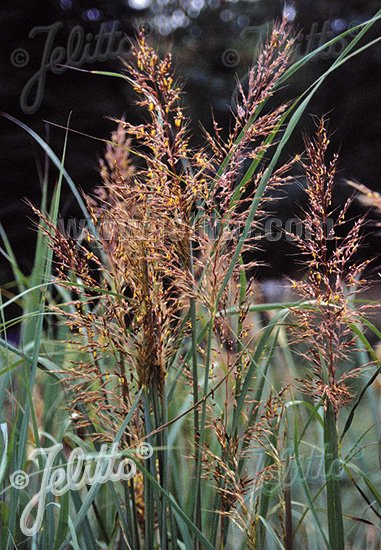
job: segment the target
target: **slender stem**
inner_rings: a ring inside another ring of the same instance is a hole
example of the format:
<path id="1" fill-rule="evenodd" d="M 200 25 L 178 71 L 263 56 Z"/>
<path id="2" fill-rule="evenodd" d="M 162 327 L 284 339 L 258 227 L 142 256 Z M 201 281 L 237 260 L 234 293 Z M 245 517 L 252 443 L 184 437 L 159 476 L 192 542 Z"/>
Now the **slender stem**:
<path id="1" fill-rule="evenodd" d="M 290 471 L 289 454 L 287 454 L 287 461 L 286 470 L 287 474 L 285 480 L 284 498 L 285 504 L 285 550 L 293 550 L 294 546 L 293 541 L 293 530 L 292 507 L 292 495 L 291 484 Z"/>
<path id="2" fill-rule="evenodd" d="M 331 402 L 327 401 L 324 419 L 324 450 L 325 472 L 327 492 L 328 531 L 330 544 L 332 550 L 344 550 L 345 546 L 344 537 L 343 519 L 341 501 L 340 487 L 338 465 L 339 467 L 338 440 L 335 411 Z"/>
<path id="3" fill-rule="evenodd" d="M 158 450 L 157 452 L 159 469 L 160 481 L 162 487 L 166 490 L 167 488 L 167 472 L 166 455 L 165 434 L 166 428 L 165 428 L 157 433 L 157 442 Z M 157 385 L 153 382 L 152 397 L 155 420 L 155 424 L 157 428 L 165 424 L 166 422 L 164 415 L 165 404 L 164 399 L 165 388 L 162 389 L 163 393 L 160 405 L 161 405 L 161 409 L 159 412 L 159 394 Z M 167 519 L 166 515 L 167 509 L 166 502 L 160 494 L 161 510 L 161 516 L 159 519 L 159 529 L 160 533 L 161 547 L 163 550 L 167 550 L 168 546 L 167 535 Z"/>
<path id="4" fill-rule="evenodd" d="M 198 528 L 201 530 L 201 495 L 197 488 L 197 474 L 199 470 L 199 462 L 201 459 L 201 454 L 198 452 L 199 446 L 200 427 L 199 422 L 199 410 L 197 404 L 199 400 L 198 389 L 198 379 L 197 330 L 197 321 L 196 300 L 191 296 L 190 301 L 191 339 L 192 337 L 192 369 L 193 389 L 194 419 L 194 441 L 195 463 L 196 487 L 195 493 L 192 493 L 191 500 L 191 509 L 194 514 L 195 522 Z M 189 264 L 189 270 L 192 277 L 194 276 L 193 255 L 193 245 L 190 237 L 189 240 L 190 245 Z"/>
<path id="5" fill-rule="evenodd" d="M 195 497 L 196 506 L 198 502 L 202 502 L 201 493 L 202 448 L 204 443 L 206 416 L 207 402 L 205 398 L 202 405 L 200 429 L 198 442 L 198 446 L 196 450 L 196 464 Z M 206 354 L 205 369 L 204 388 L 203 393 L 204 397 L 208 394 L 209 379 L 213 333 L 215 314 L 213 311 L 209 323 Z M 198 527 L 202 532 L 201 511 L 201 507 L 199 504 L 195 511 L 195 520 L 199 521 Z M 198 541 L 195 541 L 195 548 L 198 548 Z"/>
<path id="6" fill-rule="evenodd" d="M 149 479 L 145 479 L 144 482 L 145 515 L 145 548 L 154 548 L 154 499 L 152 483 Z M 145 426 L 148 434 L 152 429 L 150 416 L 149 399 L 147 388 L 143 393 L 144 403 L 144 408 Z M 155 452 L 152 457 L 148 459 L 148 464 L 147 468 L 153 477 L 155 477 L 155 471 L 154 467 L 155 461 Z M 152 437 L 147 440 L 152 445 Z"/>

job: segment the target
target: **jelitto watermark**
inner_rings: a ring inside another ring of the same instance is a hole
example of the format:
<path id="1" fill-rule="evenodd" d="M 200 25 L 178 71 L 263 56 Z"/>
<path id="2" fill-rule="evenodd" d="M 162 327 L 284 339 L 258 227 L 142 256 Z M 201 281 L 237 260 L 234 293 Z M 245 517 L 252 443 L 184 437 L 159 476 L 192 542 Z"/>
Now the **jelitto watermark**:
<path id="1" fill-rule="evenodd" d="M 23 509 L 20 519 L 20 530 L 27 536 L 34 536 L 41 528 L 49 494 L 59 497 L 70 491 L 80 491 L 85 485 L 90 486 L 123 480 L 128 481 L 136 474 L 137 468 L 136 463 L 133 457 L 146 460 L 152 456 L 154 450 L 148 442 L 142 442 L 134 449 L 123 451 L 119 449 L 119 443 L 114 443 L 110 445 L 103 444 L 97 453 L 85 453 L 81 447 L 74 448 L 64 463 L 60 454 L 63 449 L 63 443 L 57 443 L 49 447 L 44 447 L 33 449 L 28 458 L 29 462 L 36 465 L 37 469 L 28 473 L 23 470 L 14 471 L 9 477 L 11 487 L 18 490 L 25 490 L 33 479 L 39 488 L 37 492 L 33 494 Z M 4 445 L 3 456 L 7 456 L 8 444 L 7 428 L 4 423 L 0 428 L 3 433 Z"/>
<path id="2" fill-rule="evenodd" d="M 60 31 L 65 30 L 63 21 L 59 21 L 50 25 L 33 27 L 30 31 L 28 36 L 31 40 L 43 37 L 44 42 L 41 53 L 41 60 L 40 67 L 28 80 L 23 87 L 20 98 L 20 105 L 25 114 L 31 114 L 37 111 L 41 105 L 44 94 L 47 74 L 50 72 L 59 75 L 64 73 L 68 68 L 79 68 L 92 63 L 121 58 L 130 50 L 130 38 L 120 30 L 118 21 L 103 22 L 97 33 L 86 33 L 81 25 L 74 26 L 67 35 L 65 46 L 57 45 Z M 17 68 L 26 67 L 30 61 L 30 54 L 28 50 L 23 48 L 16 48 L 11 54 L 10 59 L 12 64 Z M 150 33 L 149 25 L 143 25 L 140 30 L 146 34 Z"/>

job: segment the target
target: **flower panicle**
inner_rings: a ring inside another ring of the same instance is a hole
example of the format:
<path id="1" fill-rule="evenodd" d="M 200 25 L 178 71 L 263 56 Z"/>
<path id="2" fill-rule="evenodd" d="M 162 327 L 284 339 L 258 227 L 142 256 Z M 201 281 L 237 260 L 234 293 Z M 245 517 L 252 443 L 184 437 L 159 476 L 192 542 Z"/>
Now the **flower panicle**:
<path id="1" fill-rule="evenodd" d="M 297 322 L 294 331 L 295 340 L 309 343 L 308 351 L 302 354 L 310 365 L 311 372 L 303 383 L 304 390 L 322 399 L 324 403 L 331 402 L 336 413 L 351 397 L 345 381 L 350 377 L 348 372 L 338 373 L 344 360 L 350 363 L 349 358 L 356 345 L 350 326 L 359 322 L 366 306 L 354 308 L 351 300 L 365 285 L 362 275 L 370 260 L 358 263 L 355 257 L 361 243 L 364 218 L 360 218 L 354 222 L 344 238 L 338 231 L 347 221 L 347 214 L 351 201 L 347 201 L 336 215 L 333 205 L 333 196 L 338 156 L 328 159 L 330 141 L 325 120 L 321 119 L 318 124 L 316 135 L 313 139 L 306 139 L 306 160 L 301 163 L 305 171 L 307 203 L 302 222 L 304 229 L 302 236 L 292 236 L 300 253 L 304 255 L 307 271 L 305 280 L 292 281 L 293 286 L 301 297 L 313 304 L 310 309 L 295 309 L 294 314 Z M 357 375 L 353 369 L 352 376 Z"/>
<path id="2" fill-rule="evenodd" d="M 259 108 L 271 94 L 285 70 L 291 54 L 292 41 L 283 23 L 275 27 L 256 66 L 250 72 L 247 92 L 240 91 L 240 107 L 235 109 L 232 128 L 225 140 L 214 121 L 214 137 L 207 135 L 206 143 L 197 149 L 190 147 L 189 125 L 182 106 L 181 90 L 175 78 L 170 54 L 161 59 L 140 33 L 132 49 L 132 61 L 127 65 L 128 77 L 137 95 L 137 103 L 145 110 L 147 117 L 144 123 L 134 124 L 120 118 L 100 164 L 102 183 L 86 201 L 96 231 L 88 234 L 83 241 L 67 243 L 57 229 L 49 227 L 57 263 L 57 281 L 74 292 L 73 300 L 61 308 L 81 357 L 81 361 L 67 364 L 68 377 L 76 393 L 76 402 L 90 402 L 94 414 L 114 425 L 131 403 L 136 390 L 143 387 L 162 393 L 169 363 L 190 332 L 189 323 L 183 323 L 183 312 L 191 300 L 196 300 L 197 310 L 219 311 L 223 320 L 223 311 L 237 293 L 239 278 L 243 270 L 255 266 L 252 254 L 257 244 L 255 230 L 266 200 L 260 199 L 257 215 L 248 228 L 249 209 L 266 171 L 266 152 L 282 120 L 287 105 L 260 113 Z M 252 256 L 233 266 L 231 281 L 220 291 L 232 263 L 232 258 L 245 226 L 247 234 L 242 245 L 242 257 Z M 288 181 L 293 160 L 274 170 L 268 185 L 274 187 Z M 258 159 L 257 171 L 246 181 L 239 183 L 245 159 Z M 225 333 L 234 334 L 227 325 Z"/>

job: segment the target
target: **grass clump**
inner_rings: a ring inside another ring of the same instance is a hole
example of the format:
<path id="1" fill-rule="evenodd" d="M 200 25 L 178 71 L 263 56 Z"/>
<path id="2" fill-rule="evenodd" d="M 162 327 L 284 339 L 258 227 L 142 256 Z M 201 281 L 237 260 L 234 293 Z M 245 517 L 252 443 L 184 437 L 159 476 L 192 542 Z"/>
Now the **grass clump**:
<path id="1" fill-rule="evenodd" d="M 363 323 L 376 332 L 354 300 L 366 264 L 356 265 L 352 259 L 361 242 L 362 219 L 355 222 L 344 239 L 335 232 L 346 222 L 347 204 L 336 218 L 336 225 L 328 235 L 336 161 L 327 161 L 328 136 L 324 120 L 320 121 L 315 139 L 307 140 L 303 163 L 308 204 L 302 224 L 306 230 L 301 237 L 293 236 L 307 266 L 306 279 L 294 283 L 300 299 L 290 304 L 255 304 L 256 282 L 253 276 L 260 223 L 271 203 L 268 192 L 288 182 L 299 155 L 279 167 L 279 155 L 312 95 L 269 109 L 268 102 L 282 83 L 301 66 L 300 60 L 292 64 L 293 40 L 284 22 L 275 26 L 249 74 L 247 91 L 240 87 L 227 138 L 215 122 L 202 148 L 192 148 L 181 92 L 173 73 L 171 55 L 160 58 L 140 34 L 133 48 L 133 61 L 122 76 L 131 83 L 146 117 L 141 125 L 119 120 L 100 166 L 102 185 L 82 203 L 90 218 L 79 239 L 66 235 L 57 224 L 60 185 L 65 175 L 63 168 L 51 211 L 34 209 L 40 218 L 36 270 L 42 268 L 41 283 L 26 289 L 25 283 L 16 299 L 26 307 L 22 322 L 24 341 L 20 348 L 2 338 L 4 389 L 0 396 L 15 418 L 9 448 L 13 456 L 2 469 L 35 469 L 26 452 L 27 445 L 50 447 L 49 431 L 62 446 L 59 461 L 66 467 L 70 450 L 78 447 L 99 454 L 102 444 L 116 444 L 124 455 L 134 458 L 138 472 L 132 479 L 92 484 L 59 497 L 51 494 L 41 529 L 25 542 L 17 526 L 31 487 L 20 496 L 14 491 L 1 516 L 3 545 L 73 548 L 295 548 L 299 547 L 343 549 L 346 541 L 344 525 L 348 524 L 348 544 L 363 544 L 377 527 L 380 499 L 371 472 L 353 462 L 361 442 L 375 427 L 360 428 L 356 415 L 369 393 L 358 382 L 377 358 L 361 328 Z M 307 471 L 313 461 L 324 464 L 322 477 L 310 478 Z M 335 67 L 356 53 L 357 37 L 337 61 Z M 153 446 L 149 458 L 136 456 L 143 441 Z M 28 335 L 36 316 L 39 320 L 37 339 L 33 342 Z M 28 294 L 39 297 L 39 309 L 34 312 Z M 43 395 L 42 411 L 36 411 L 36 395 Z M 340 438 L 341 416 L 348 418 Z M 19 406 L 29 413 L 22 421 Z M 371 26 L 361 24 L 359 36 Z M 3 332 L 10 326 L 3 316 Z M 356 379 L 350 392 L 348 378 Z M 348 448 L 342 442 L 352 434 Z"/>

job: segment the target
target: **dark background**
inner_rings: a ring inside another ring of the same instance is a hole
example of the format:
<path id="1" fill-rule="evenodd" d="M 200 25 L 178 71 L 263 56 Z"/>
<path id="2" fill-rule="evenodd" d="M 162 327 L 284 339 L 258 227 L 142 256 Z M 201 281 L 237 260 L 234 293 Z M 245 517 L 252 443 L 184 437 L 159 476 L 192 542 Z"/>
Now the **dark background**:
<path id="1" fill-rule="evenodd" d="M 285 5 L 281 1 L 227 2 L 219 0 L 136 0 L 80 1 L 76 0 L 26 1 L 1 3 L 0 12 L 2 45 L 0 66 L 1 80 L 1 109 L 27 124 L 47 140 L 57 155 L 61 156 L 65 131 L 49 123 L 64 126 L 71 111 L 71 128 L 97 138 L 107 138 L 115 125 L 106 117 L 126 117 L 131 120 L 138 120 L 139 114 L 131 102 L 131 91 L 121 80 L 68 70 L 59 75 L 48 73 L 41 106 L 34 113 L 26 113 L 19 103 L 23 88 L 40 66 L 46 37 L 41 34 L 32 39 L 28 36 L 32 28 L 62 21 L 63 25 L 52 45 L 66 47 L 70 30 L 79 24 L 86 34 L 96 35 L 102 23 L 118 22 L 118 28 L 131 37 L 135 29 L 144 24 L 154 44 L 164 51 L 169 48 L 173 51 L 177 73 L 185 87 L 188 112 L 194 122 L 195 141 L 202 139 L 198 121 L 209 128 L 212 108 L 217 121 L 224 127 L 228 127 L 236 73 L 242 78 L 256 54 L 260 37 L 266 34 L 266 24 L 281 16 Z M 333 147 L 340 148 L 340 178 L 354 179 L 381 191 L 381 107 L 380 102 L 381 48 L 377 45 L 359 56 L 329 77 L 313 101 L 289 145 L 286 155 L 302 150 L 301 130 L 314 127 L 311 115 L 329 114 L 333 131 Z M 22 201 L 26 196 L 38 205 L 41 195 L 41 174 L 44 168 L 44 155 L 36 143 L 20 128 L 3 118 L 0 122 L 1 191 L 0 218 L 24 270 L 28 272 L 32 262 L 34 239 L 29 207 Z M 381 6 L 379 1 L 352 0 L 340 1 L 299 0 L 287 6 L 289 18 L 293 19 L 299 51 L 304 54 L 309 44 L 315 47 L 347 28 L 372 16 Z M 66 167 L 78 187 L 89 191 L 100 182 L 96 167 L 104 146 L 101 141 L 75 133 L 70 133 Z M 299 269 L 291 246 L 283 241 L 267 247 L 261 257 L 268 264 L 257 272 L 260 277 L 275 277 L 294 273 Z M 333 62 L 340 49 L 311 62 L 282 92 L 282 97 L 294 98 Z M 277 207 L 279 215 L 284 218 L 292 216 L 303 202 L 303 192 L 294 184 Z M 66 185 L 61 213 L 70 217 L 80 213 Z M 120 61 L 108 59 L 91 65 L 82 65 L 82 69 L 120 70 Z M 380 253 L 381 239 L 374 233 L 364 244 L 361 254 Z M 28 51 L 29 61 L 24 67 L 16 67 L 12 54 L 18 47 Z M 337 201 L 342 203 L 351 191 L 339 181 Z M 1 259 L 1 284 L 11 276 L 5 262 Z M 56 170 L 50 166 L 49 185 L 52 190 L 58 177 Z M 378 24 L 366 39 L 376 38 L 381 31 Z"/>

